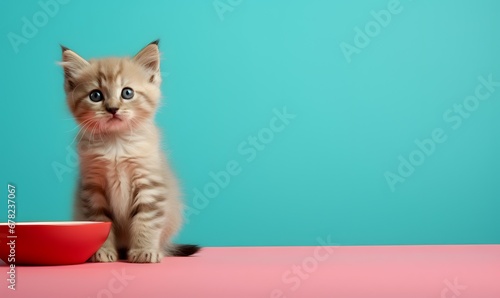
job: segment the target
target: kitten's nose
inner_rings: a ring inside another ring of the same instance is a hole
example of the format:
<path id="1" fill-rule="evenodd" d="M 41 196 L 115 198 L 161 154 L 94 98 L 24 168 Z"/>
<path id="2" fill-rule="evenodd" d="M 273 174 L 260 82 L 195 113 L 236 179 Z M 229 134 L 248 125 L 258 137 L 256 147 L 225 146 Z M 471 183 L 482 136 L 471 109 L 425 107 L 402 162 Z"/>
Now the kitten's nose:
<path id="1" fill-rule="evenodd" d="M 116 114 L 116 113 L 119 109 L 120 108 L 112 107 L 106 107 L 106 111 L 114 115 Z"/>

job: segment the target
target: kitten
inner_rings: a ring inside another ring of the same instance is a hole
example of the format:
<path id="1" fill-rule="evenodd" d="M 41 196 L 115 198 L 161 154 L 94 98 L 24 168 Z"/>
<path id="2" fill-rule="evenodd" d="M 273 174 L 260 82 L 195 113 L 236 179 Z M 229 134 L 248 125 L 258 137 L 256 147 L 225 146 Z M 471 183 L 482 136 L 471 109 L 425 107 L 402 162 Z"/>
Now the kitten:
<path id="1" fill-rule="evenodd" d="M 160 55 L 157 41 L 149 44 L 132 58 L 108 58 L 87 61 L 71 50 L 62 46 L 62 64 L 64 71 L 64 83 L 67 105 L 80 127 L 78 146 L 80 164 L 80 176 L 76 193 L 74 219 L 79 220 L 102 221 L 112 221 L 112 229 L 105 243 L 89 260 L 95 262 L 113 262 L 120 258 L 127 258 L 129 262 L 146 263 L 159 262 L 165 255 L 186 256 L 196 253 L 200 248 L 195 245 L 175 245 L 170 242 L 181 226 L 183 209 L 177 182 L 161 150 L 159 132 L 153 120 L 160 98 Z"/>

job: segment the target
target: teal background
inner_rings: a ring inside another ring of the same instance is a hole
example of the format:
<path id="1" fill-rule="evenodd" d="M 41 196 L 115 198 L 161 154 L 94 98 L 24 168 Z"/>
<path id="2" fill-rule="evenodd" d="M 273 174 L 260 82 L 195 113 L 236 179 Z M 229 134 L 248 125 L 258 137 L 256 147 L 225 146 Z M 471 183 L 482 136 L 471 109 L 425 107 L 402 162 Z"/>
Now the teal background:
<path id="1" fill-rule="evenodd" d="M 66 157 L 77 130 L 65 105 L 61 69 L 56 63 L 61 57 L 59 44 L 63 44 L 87 58 L 114 55 L 132 55 L 150 41 L 161 38 L 164 103 L 157 116 L 171 160 L 182 183 L 186 204 L 194 209 L 195 188 L 201 190 L 213 180 L 208 173 L 222 171 L 231 159 L 239 163 L 241 171 L 196 214 L 190 216 L 177 240 L 209 246 L 256 245 L 317 245 L 317 238 L 329 235 L 338 245 L 500 243 L 500 86 L 456 130 L 442 117 L 445 112 L 474 93 L 480 75 L 500 82 L 500 2 L 492 0 L 470 1 L 400 1 L 402 9 L 348 64 L 340 47 L 341 42 L 354 43 L 356 25 L 361 28 L 374 19 L 370 11 L 385 9 L 390 1 L 243 1 L 219 17 L 212 1 L 74 1 L 59 5 L 59 11 L 16 53 L 8 38 L 9 31 L 21 35 L 24 17 L 30 18 L 42 9 L 36 1 L 4 1 L 0 3 L 1 148 L 0 222 L 7 219 L 7 182 L 17 186 L 17 221 L 69 220 L 77 170 Z M 413 140 L 429 138 L 435 128 L 441 128 L 447 137 L 403 183 L 396 184 L 394 193 L 383 176 L 386 171 L 397 173 L 399 154 L 406 158 L 417 148 Z M 237 150 L 240 144 L 266 127 L 274 116 L 273 110 L 284 108 L 296 117 L 250 162 Z M 53 168 L 54 163 L 65 165 L 71 170 L 59 178 Z"/>

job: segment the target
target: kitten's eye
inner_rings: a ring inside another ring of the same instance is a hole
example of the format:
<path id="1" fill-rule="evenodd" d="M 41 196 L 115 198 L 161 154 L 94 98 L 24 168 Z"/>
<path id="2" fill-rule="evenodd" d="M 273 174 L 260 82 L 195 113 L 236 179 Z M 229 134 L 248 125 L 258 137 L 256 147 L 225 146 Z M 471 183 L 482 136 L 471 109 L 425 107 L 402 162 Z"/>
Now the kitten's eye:
<path id="1" fill-rule="evenodd" d="M 134 94 L 134 93 L 133 89 L 127 87 L 123 89 L 121 94 L 122 98 L 126 99 L 130 99 L 133 98 Z"/>
<path id="2" fill-rule="evenodd" d="M 93 102 L 98 102 L 103 100 L 104 99 L 103 95 L 100 90 L 93 90 L 89 95 L 90 100 Z"/>

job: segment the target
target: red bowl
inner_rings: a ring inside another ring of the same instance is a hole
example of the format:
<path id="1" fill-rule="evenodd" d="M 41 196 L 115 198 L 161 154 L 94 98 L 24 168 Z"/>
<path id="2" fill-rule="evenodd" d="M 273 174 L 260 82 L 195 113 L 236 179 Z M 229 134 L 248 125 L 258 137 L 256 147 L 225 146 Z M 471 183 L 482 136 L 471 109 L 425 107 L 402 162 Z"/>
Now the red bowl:
<path id="1" fill-rule="evenodd" d="M 0 259 L 7 264 L 24 265 L 64 265 L 84 263 L 98 250 L 105 241 L 110 231 L 111 226 L 111 222 L 99 222 L 71 221 L 69 222 L 30 222 L 16 223 L 14 229 L 6 223 L 0 223 Z"/>

